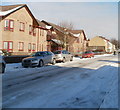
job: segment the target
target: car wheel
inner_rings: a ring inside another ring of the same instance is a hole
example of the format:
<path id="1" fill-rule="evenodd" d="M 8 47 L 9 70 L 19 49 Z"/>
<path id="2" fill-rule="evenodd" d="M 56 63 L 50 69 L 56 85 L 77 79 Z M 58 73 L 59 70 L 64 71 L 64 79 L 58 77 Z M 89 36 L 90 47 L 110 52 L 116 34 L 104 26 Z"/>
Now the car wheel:
<path id="1" fill-rule="evenodd" d="M 63 63 L 67 62 L 66 61 L 65 57 L 64 59 L 63 57 Z"/>
<path id="2" fill-rule="evenodd" d="M 2 65 L 2 73 L 6 72 L 5 71 L 5 67 L 6 66 Z"/>
<path id="3" fill-rule="evenodd" d="M 52 64 L 53 65 L 57 64 L 56 63 L 56 59 L 53 59 Z"/>
<path id="4" fill-rule="evenodd" d="M 38 67 L 39 66 L 40 67 L 44 66 L 44 62 L 41 60 L 40 59 Z"/>
<path id="5" fill-rule="evenodd" d="M 70 61 L 73 61 L 73 57 L 72 58 L 71 56 Z"/>

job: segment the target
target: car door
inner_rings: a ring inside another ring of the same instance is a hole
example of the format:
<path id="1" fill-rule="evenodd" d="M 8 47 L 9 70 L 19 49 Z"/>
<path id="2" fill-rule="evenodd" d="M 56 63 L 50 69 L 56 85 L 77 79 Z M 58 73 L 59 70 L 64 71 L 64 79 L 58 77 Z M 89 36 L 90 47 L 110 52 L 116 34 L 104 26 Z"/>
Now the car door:
<path id="1" fill-rule="evenodd" d="M 49 63 L 53 62 L 52 61 L 53 54 L 52 53 L 48 51 L 47 54 L 47 62 Z"/>
<path id="2" fill-rule="evenodd" d="M 66 51 L 66 55 L 68 60 L 72 59 L 71 58 L 71 56 L 70 52 Z"/>

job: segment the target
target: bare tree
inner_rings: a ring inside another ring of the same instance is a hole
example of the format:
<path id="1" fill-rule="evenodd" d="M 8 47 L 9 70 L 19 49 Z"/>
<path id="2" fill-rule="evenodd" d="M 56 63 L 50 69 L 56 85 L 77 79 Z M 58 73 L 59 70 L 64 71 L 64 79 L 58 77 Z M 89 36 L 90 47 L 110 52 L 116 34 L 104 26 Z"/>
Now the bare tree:
<path id="1" fill-rule="evenodd" d="M 58 24 L 59 25 L 61 30 L 62 30 L 62 32 L 58 31 L 56 31 L 57 35 L 56 38 L 60 40 L 63 48 L 67 50 L 69 50 L 69 45 L 72 45 L 72 42 L 76 39 L 70 34 L 70 30 L 73 30 L 74 28 L 74 26 L 72 22 L 63 21 Z"/>
<path id="2" fill-rule="evenodd" d="M 66 29 L 73 30 L 74 28 L 74 24 L 71 22 L 65 21 L 61 21 L 63 22 L 58 23 L 59 26 L 65 28 Z"/>
<path id="3" fill-rule="evenodd" d="M 116 38 L 111 38 L 110 42 L 115 45 L 116 49 L 119 49 L 120 47 L 120 40 L 114 39 Z"/>

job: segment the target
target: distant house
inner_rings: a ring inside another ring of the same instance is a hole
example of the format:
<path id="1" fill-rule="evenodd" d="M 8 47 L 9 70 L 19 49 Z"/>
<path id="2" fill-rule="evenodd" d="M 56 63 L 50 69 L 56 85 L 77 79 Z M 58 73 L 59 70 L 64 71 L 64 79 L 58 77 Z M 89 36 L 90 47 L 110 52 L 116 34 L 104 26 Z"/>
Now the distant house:
<path id="1" fill-rule="evenodd" d="M 48 32 L 47 39 L 48 43 L 47 47 L 48 45 L 48 50 L 51 51 L 60 50 L 64 49 L 74 53 L 78 52 L 82 52 L 86 51 L 86 40 L 87 42 L 86 36 L 83 30 L 70 30 L 54 24 L 46 21 L 40 21 L 42 22 L 46 25 L 46 29 L 48 27 L 51 29 Z"/>
<path id="2" fill-rule="evenodd" d="M 88 47 L 88 50 L 98 51 L 107 52 L 111 52 L 115 51 L 115 45 L 112 44 L 109 40 L 104 37 L 100 36 L 97 36 L 95 37 L 91 39 L 90 39 Z"/>
<path id="3" fill-rule="evenodd" d="M 4 6 L 0 6 L 0 9 L 2 9 L 0 13 L 0 36 L 0 49 L 5 50 L 12 53 L 14 55 L 24 55 L 29 54 L 36 51 L 40 51 L 47 50 L 47 40 L 46 42 L 47 29 L 43 27 L 42 28 L 42 23 L 41 23 L 37 20 L 35 18 L 27 6 L 28 5 L 23 4 L 21 5 L 14 5 Z"/>

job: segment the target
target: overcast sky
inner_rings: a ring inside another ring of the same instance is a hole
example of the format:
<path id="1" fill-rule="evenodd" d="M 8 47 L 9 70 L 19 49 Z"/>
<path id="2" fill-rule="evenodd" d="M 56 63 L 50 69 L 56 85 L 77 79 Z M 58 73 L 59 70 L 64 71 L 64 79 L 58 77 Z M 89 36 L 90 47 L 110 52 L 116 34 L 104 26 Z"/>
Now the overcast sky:
<path id="1" fill-rule="evenodd" d="M 66 21 L 74 23 L 75 29 L 83 29 L 85 32 L 87 37 L 90 38 L 97 36 L 95 35 L 100 35 L 105 37 L 109 39 L 111 38 L 115 38 L 118 39 L 118 2 L 112 2 L 116 0 L 111 0 L 108 2 L 36 2 L 39 0 L 34 0 L 34 2 L 31 0 L 33 2 L 24 2 L 26 1 L 22 2 L 22 0 L 10 0 L 8 1 L 6 0 L 6 2 L 2 2 L 2 5 L 7 5 L 24 3 L 27 4 L 30 9 L 35 17 L 40 20 L 44 20 L 57 24 L 63 21 Z M 73 1 L 71 0 L 63 0 L 66 1 Z M 18 1 L 17 3 L 13 1 Z M 100 1 L 98 0 L 93 0 L 96 1 Z M 77 1 L 79 0 L 75 0 Z"/>

